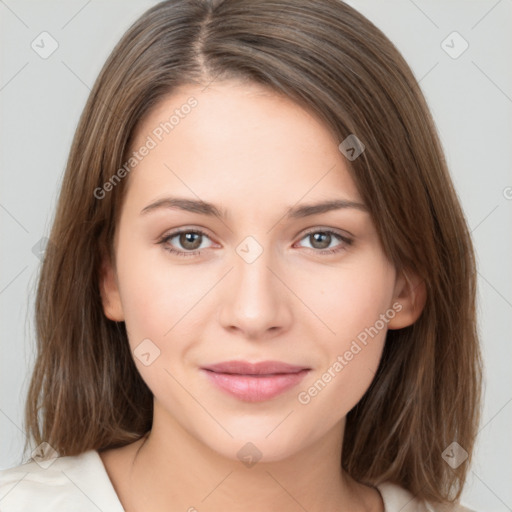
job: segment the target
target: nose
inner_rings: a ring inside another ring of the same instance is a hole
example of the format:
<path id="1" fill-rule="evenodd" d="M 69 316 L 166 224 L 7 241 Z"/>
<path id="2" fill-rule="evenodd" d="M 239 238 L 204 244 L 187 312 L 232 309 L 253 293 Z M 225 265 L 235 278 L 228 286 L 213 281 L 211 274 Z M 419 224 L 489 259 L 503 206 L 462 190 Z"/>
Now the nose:
<path id="1" fill-rule="evenodd" d="M 223 299 L 221 304 L 220 321 L 225 330 L 239 333 L 249 340 L 262 340 L 271 338 L 288 329 L 292 322 L 292 295 L 285 285 L 287 278 L 282 271 L 276 255 L 270 250 L 264 250 L 255 259 L 249 258 L 242 252 L 235 254 L 233 260 L 234 267 L 225 281 Z"/>

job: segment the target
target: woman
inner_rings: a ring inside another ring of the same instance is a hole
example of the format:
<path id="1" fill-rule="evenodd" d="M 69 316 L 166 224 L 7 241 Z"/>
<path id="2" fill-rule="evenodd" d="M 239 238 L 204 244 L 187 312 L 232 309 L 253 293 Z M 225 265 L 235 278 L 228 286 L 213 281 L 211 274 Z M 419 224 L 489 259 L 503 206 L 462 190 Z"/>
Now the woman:
<path id="1" fill-rule="evenodd" d="M 478 426 L 481 365 L 475 317 L 475 271 L 472 244 L 427 105 L 411 71 L 391 42 L 362 15 L 338 0 L 313 1 L 183 0 L 160 3 L 148 11 L 131 27 L 113 51 L 94 86 L 75 135 L 38 289 L 37 320 L 39 351 L 27 403 L 27 424 L 33 443 L 46 451 L 29 464 L 1 472 L 2 487 L 10 490 L 1 510 L 24 510 L 24 503 L 36 501 L 43 510 L 63 510 L 70 501 L 105 510 L 465 510 L 456 504 L 464 484 Z"/>

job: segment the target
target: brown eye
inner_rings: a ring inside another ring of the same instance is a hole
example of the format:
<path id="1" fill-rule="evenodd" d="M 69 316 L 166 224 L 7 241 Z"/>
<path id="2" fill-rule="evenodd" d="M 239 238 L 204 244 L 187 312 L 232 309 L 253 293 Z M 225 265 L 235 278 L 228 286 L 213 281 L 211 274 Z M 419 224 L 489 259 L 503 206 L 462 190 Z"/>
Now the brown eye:
<path id="1" fill-rule="evenodd" d="M 202 239 L 202 235 L 194 232 L 183 232 L 178 235 L 179 239 L 179 243 L 184 249 L 191 250 L 195 250 L 199 248 L 201 244 Z"/>
<path id="2" fill-rule="evenodd" d="M 308 235 L 312 245 L 316 249 L 323 249 L 328 248 L 331 242 L 332 236 L 327 232 L 319 232 Z"/>
<path id="3" fill-rule="evenodd" d="M 201 231 L 183 229 L 183 230 L 174 232 L 167 235 L 162 238 L 158 243 L 163 245 L 164 249 L 174 254 L 184 256 L 192 256 L 200 254 L 202 249 L 208 248 L 208 246 L 204 246 L 203 243 L 205 239 L 209 239 L 208 235 Z"/>
<path id="4" fill-rule="evenodd" d="M 339 252 L 345 249 L 353 243 L 352 239 L 330 230 L 326 230 L 316 229 L 305 234 L 301 240 L 308 240 L 309 245 L 304 247 L 316 250 L 319 254 L 334 253 Z"/>

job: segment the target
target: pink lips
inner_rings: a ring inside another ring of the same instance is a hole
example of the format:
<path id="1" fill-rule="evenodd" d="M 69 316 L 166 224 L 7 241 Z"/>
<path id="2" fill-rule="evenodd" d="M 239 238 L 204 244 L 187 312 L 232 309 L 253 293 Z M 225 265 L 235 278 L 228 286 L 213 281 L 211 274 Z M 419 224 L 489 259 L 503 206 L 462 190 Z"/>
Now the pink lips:
<path id="1" fill-rule="evenodd" d="M 210 381 L 224 391 L 242 400 L 250 402 L 256 402 L 268 400 L 280 394 L 298 384 L 308 372 L 310 368 L 292 365 L 276 361 L 265 361 L 253 364 L 245 361 L 229 361 L 200 368 Z"/>

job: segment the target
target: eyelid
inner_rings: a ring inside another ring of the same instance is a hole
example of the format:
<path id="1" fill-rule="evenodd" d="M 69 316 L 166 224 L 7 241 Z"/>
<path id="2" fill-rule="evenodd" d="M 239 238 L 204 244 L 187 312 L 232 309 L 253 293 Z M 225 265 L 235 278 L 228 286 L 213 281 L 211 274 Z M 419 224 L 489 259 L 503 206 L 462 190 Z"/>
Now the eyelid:
<path id="1" fill-rule="evenodd" d="M 305 231 L 298 233 L 297 238 L 300 234 L 301 238 L 302 238 L 312 233 L 322 232 L 326 232 L 333 233 L 343 238 L 347 239 L 351 239 L 355 238 L 353 234 L 345 230 L 342 230 L 335 228 L 324 226 L 316 226 L 312 228 L 309 228 Z"/>
<path id="2" fill-rule="evenodd" d="M 188 233 L 192 232 L 201 234 L 208 237 L 208 238 L 213 239 L 213 237 L 207 228 L 194 226 L 184 226 L 180 227 L 167 230 L 161 235 L 156 238 L 159 240 L 166 238 L 172 237 L 182 233 Z"/>
<path id="3" fill-rule="evenodd" d="M 205 228 L 185 227 L 187 226 L 183 227 L 174 229 L 176 230 L 171 230 L 158 237 L 157 243 L 163 243 L 167 240 L 171 239 L 183 233 L 193 233 L 198 234 L 209 239 L 214 243 L 215 243 L 212 237 Z M 194 251 L 186 251 L 191 253 Z"/>

